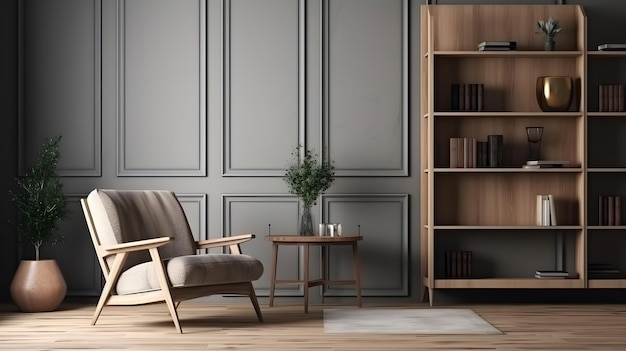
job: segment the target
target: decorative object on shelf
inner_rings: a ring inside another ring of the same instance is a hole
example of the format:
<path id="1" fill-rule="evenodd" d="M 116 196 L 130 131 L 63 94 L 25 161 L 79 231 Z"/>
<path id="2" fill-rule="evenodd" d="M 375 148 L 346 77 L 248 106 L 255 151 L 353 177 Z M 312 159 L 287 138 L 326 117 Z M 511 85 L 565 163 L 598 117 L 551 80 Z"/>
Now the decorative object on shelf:
<path id="1" fill-rule="evenodd" d="M 516 41 L 485 41 L 478 44 L 478 51 L 507 51 L 516 50 Z"/>
<path id="2" fill-rule="evenodd" d="M 598 50 L 601 51 L 625 51 L 626 49 L 626 44 L 613 44 L 608 43 L 604 44 L 598 45 Z"/>
<path id="3" fill-rule="evenodd" d="M 540 31 L 544 36 L 544 51 L 555 51 L 555 43 L 554 38 L 562 29 L 560 25 L 558 20 L 551 17 L 546 21 L 540 20 L 536 23 Z"/>
<path id="4" fill-rule="evenodd" d="M 342 233 L 342 225 L 339 223 L 322 223 L 320 224 L 319 225 L 319 230 L 318 232 L 319 236 L 340 237 Z"/>
<path id="5" fill-rule="evenodd" d="M 334 180 L 334 166 L 326 159 L 318 160 L 319 155 L 312 150 L 305 150 L 301 144 L 291 153 L 294 159 L 287 167 L 284 180 L 288 185 L 290 193 L 298 196 L 302 202 L 303 208 L 300 224 L 300 235 L 314 235 L 312 214 L 311 213 L 311 206 L 315 204 L 319 195 L 329 188 L 332 184 Z"/>
<path id="6" fill-rule="evenodd" d="M 563 112 L 568 111 L 572 101 L 573 95 L 573 81 L 572 77 L 566 76 L 543 76 L 536 79 L 536 96 L 538 104 L 542 111 L 547 112 Z"/>
<path id="7" fill-rule="evenodd" d="M 529 151 L 528 160 L 539 160 L 540 152 L 540 148 L 542 139 L 543 131 L 543 127 L 526 127 L 527 138 L 529 145 Z"/>
<path id="8" fill-rule="evenodd" d="M 40 153 L 34 167 L 24 176 L 16 180 L 21 191 L 17 193 L 11 193 L 11 199 L 17 210 L 18 216 L 17 229 L 19 234 L 34 245 L 36 258 L 34 261 L 22 260 L 12 281 L 10 288 L 12 298 L 22 312 L 38 312 L 51 311 L 57 308 L 65 296 L 67 286 L 55 260 L 40 260 L 40 247 L 45 243 L 56 244 L 61 238 L 57 233 L 59 220 L 63 219 L 69 212 L 66 205 L 66 200 L 59 177 L 56 172 L 59 155 L 59 144 L 62 136 L 49 139 Z"/>

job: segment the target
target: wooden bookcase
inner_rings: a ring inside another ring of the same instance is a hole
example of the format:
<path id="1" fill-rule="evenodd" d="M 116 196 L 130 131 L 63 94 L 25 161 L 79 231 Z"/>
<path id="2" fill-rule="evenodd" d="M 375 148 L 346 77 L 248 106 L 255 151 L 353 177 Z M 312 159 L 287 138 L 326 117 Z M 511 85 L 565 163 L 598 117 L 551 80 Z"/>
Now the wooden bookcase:
<path id="1" fill-rule="evenodd" d="M 587 166 L 587 61 L 585 13 L 579 5 L 421 5 L 421 262 L 424 296 L 432 305 L 435 289 L 504 288 L 585 288 L 593 284 L 587 280 L 587 191 L 591 170 Z M 450 138 L 465 137 L 485 141 L 490 134 L 501 134 L 504 138 L 502 168 L 450 168 Z M 575 96 L 568 112 L 542 112 L 535 98 L 535 83 L 538 76 L 572 76 L 575 83 Z M 452 111 L 451 86 L 460 83 L 484 83 L 484 109 L 480 112 Z M 522 169 L 528 154 L 526 126 L 544 126 L 544 135 L 541 146 L 541 159 L 570 161 L 572 167 L 532 169 Z M 446 251 L 472 250 L 472 273 L 470 277 L 450 278 L 445 266 Z M 553 194 L 559 226 L 536 226 L 536 194 Z M 543 51 L 543 37 L 536 33 L 536 22 L 553 16 L 559 20 L 563 29 L 556 38 L 556 51 Z M 517 41 L 517 51 L 477 51 L 477 45 L 484 41 Z M 566 269 L 573 277 L 565 279 L 534 279 L 536 269 Z M 599 174 L 626 172 L 626 158 L 621 168 L 595 169 Z M 626 130 L 626 117 L 621 125 Z"/>

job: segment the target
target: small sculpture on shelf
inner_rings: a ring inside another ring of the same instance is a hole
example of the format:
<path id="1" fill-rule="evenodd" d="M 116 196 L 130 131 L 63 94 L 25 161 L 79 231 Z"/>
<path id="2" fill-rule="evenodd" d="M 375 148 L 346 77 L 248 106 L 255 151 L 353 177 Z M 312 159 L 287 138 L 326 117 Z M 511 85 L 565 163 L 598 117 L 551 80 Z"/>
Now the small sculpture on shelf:
<path id="1" fill-rule="evenodd" d="M 551 17 L 546 21 L 540 20 L 536 23 L 540 31 L 544 36 L 544 51 L 555 51 L 555 44 L 554 37 L 560 32 L 562 28 L 560 25 L 558 20 Z"/>

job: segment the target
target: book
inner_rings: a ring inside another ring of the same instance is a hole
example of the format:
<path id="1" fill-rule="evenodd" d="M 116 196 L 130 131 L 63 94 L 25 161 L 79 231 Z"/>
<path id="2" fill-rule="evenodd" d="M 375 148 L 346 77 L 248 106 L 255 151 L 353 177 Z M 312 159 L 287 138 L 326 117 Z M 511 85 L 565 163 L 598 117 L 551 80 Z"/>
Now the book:
<path id="1" fill-rule="evenodd" d="M 548 160 L 530 160 L 525 164 L 530 165 L 553 165 L 551 166 L 559 165 L 564 166 L 562 165 L 567 165 L 571 162 L 569 161 L 568 161 Z"/>
<path id="2" fill-rule="evenodd" d="M 599 45 L 598 46 L 598 50 L 601 51 L 622 51 L 626 50 L 626 44 L 616 44 L 607 43 Z"/>
<path id="3" fill-rule="evenodd" d="M 492 50 L 497 51 L 501 51 L 516 50 L 516 42 L 514 41 L 486 41 L 479 43 L 477 46 L 479 51 L 488 51 Z"/>
<path id="4" fill-rule="evenodd" d="M 607 196 L 607 226 L 611 226 L 615 225 L 614 219 L 615 207 L 615 201 L 614 203 L 615 197 L 613 196 Z"/>
<path id="5" fill-rule="evenodd" d="M 503 135 L 488 135 L 487 139 L 488 147 L 488 164 L 490 168 L 502 167 L 502 163 L 503 157 L 502 153 L 503 143 Z"/>
<path id="6" fill-rule="evenodd" d="M 477 111 L 483 111 L 484 109 L 484 83 L 483 85 L 482 83 L 477 85 Z"/>
<path id="7" fill-rule="evenodd" d="M 567 271 L 557 270 L 537 270 L 534 275 L 538 275 L 544 277 L 568 277 L 569 273 Z"/>
<path id="8" fill-rule="evenodd" d="M 615 196 L 614 205 L 615 205 L 614 218 L 615 225 L 618 226 L 622 225 L 621 220 L 621 196 Z"/>
<path id="9" fill-rule="evenodd" d="M 557 226 L 556 211 L 554 198 L 552 194 L 550 194 L 546 196 L 548 196 L 550 211 L 549 225 L 553 226 Z"/>
<path id="10" fill-rule="evenodd" d="M 457 138 L 450 138 L 450 151 L 449 155 L 450 159 L 450 168 L 458 168 L 458 160 L 457 162 L 458 156 L 458 142 Z"/>

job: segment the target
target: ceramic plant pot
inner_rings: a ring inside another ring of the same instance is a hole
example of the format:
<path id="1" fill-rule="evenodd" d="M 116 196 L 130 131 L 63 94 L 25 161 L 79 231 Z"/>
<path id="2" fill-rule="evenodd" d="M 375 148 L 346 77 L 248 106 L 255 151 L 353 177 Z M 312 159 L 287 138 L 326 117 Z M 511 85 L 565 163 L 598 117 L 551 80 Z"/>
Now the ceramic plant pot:
<path id="1" fill-rule="evenodd" d="M 56 260 L 40 260 L 36 261 L 24 260 L 20 263 L 12 281 L 10 288 L 11 296 L 14 302 L 22 312 L 45 312 L 55 310 L 61 303 L 65 296 L 67 288 L 64 278 L 57 264 Z"/>

